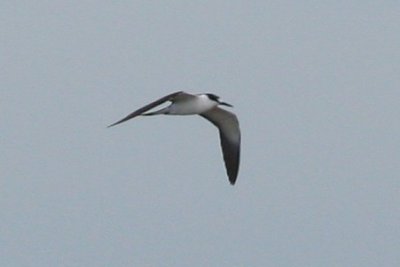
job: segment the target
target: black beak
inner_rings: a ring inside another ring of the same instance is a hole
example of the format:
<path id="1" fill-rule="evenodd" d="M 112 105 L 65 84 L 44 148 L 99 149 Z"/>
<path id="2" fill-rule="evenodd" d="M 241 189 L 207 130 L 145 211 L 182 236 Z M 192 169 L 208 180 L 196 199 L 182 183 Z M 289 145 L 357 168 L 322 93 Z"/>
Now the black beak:
<path id="1" fill-rule="evenodd" d="M 224 105 L 225 106 L 232 107 L 234 106 L 230 104 L 225 102 L 219 102 L 219 105 Z"/>

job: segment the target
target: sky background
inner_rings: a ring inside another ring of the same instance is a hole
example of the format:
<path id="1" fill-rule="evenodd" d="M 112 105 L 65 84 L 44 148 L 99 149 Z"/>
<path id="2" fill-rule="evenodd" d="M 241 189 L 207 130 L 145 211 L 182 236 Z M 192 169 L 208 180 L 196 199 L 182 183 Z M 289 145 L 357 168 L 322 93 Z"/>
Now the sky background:
<path id="1" fill-rule="evenodd" d="M 400 3 L 396 1 L 214 1 L 4 1 L 0 2 L 0 149 L 0 255 L 2 266 L 319 266 L 400 266 Z M 110 129 L 105 127 L 140 107 L 164 95 L 179 90 L 195 93 L 212 92 L 233 105 L 242 128 L 242 150 L 240 172 L 236 185 L 231 187 L 226 176 L 216 128 L 200 117 L 180 117 L 164 116 L 139 118 Z"/>

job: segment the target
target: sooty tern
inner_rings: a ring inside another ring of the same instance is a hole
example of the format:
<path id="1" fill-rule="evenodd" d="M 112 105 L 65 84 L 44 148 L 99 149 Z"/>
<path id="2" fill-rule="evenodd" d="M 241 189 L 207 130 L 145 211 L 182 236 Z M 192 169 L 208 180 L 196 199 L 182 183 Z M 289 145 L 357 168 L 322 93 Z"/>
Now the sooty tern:
<path id="1" fill-rule="evenodd" d="M 220 101 L 218 96 L 211 94 L 199 94 L 195 95 L 180 91 L 165 96 L 135 111 L 124 118 L 108 126 L 111 127 L 141 115 L 146 116 L 163 114 L 168 115 L 195 115 L 197 114 L 208 120 L 212 123 L 219 129 L 220 139 L 226 170 L 231 184 L 234 185 L 238 175 L 240 155 L 240 134 L 239 123 L 236 115 L 226 110 L 220 108 L 219 105 L 223 105 L 232 107 L 232 105 Z M 151 109 L 168 101 L 172 102 L 172 104 L 157 111 L 145 113 Z"/>

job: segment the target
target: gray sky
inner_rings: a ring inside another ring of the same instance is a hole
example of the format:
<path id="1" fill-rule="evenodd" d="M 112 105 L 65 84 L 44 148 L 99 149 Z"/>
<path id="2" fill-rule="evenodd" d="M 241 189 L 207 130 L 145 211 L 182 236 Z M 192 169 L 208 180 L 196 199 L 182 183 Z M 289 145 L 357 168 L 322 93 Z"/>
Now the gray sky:
<path id="1" fill-rule="evenodd" d="M 400 6 L 396 1 L 212 1 L 2 1 L 0 5 L 1 126 L 0 152 L 0 257 L 4 266 L 399 266 L 400 252 Z M 216 128 L 200 117 L 163 117 L 139 118 L 109 130 L 104 127 L 150 101 L 177 90 L 214 93 L 235 106 L 233 110 L 239 117 L 242 130 L 242 160 L 237 185 L 230 186 L 225 173 Z"/>

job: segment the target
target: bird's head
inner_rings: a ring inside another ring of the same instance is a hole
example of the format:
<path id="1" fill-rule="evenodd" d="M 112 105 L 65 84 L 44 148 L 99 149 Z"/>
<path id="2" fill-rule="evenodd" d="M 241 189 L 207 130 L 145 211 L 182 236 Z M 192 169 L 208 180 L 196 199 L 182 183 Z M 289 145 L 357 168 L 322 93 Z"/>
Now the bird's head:
<path id="1" fill-rule="evenodd" d="M 219 99 L 220 97 L 214 94 L 208 93 L 206 94 L 209 99 L 218 103 L 218 105 L 222 105 L 230 107 L 234 107 L 230 104 L 225 102 L 220 101 Z"/>

